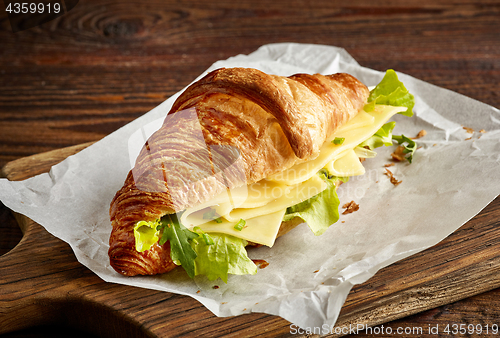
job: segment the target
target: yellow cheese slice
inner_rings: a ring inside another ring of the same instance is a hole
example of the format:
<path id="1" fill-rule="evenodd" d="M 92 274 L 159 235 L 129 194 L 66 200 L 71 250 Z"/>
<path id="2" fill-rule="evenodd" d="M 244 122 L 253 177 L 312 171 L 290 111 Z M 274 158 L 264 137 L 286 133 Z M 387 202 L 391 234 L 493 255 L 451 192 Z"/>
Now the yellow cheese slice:
<path id="1" fill-rule="evenodd" d="M 180 223 L 187 227 L 191 229 L 194 227 L 210 221 L 210 219 L 203 218 L 204 214 L 210 211 L 210 208 L 217 208 L 216 212 L 218 215 L 228 213 L 234 208 L 233 197 L 237 198 L 238 196 L 242 196 L 247 189 L 243 187 L 245 189 L 233 189 L 230 191 L 228 190 L 223 193 L 218 195 L 209 201 L 191 208 L 187 208 L 182 214 L 180 218 Z"/>
<path id="2" fill-rule="evenodd" d="M 215 209 L 217 216 L 229 214 L 233 209 L 240 208 L 248 209 L 262 207 L 274 200 L 290 195 L 288 194 L 293 187 L 277 182 L 268 181 L 264 179 L 248 186 L 244 186 L 232 189 L 229 189 L 207 202 L 188 209 L 183 213 L 180 220 L 183 225 L 190 227 L 198 226 L 211 220 L 204 219 L 203 214 L 210 212 L 210 208 Z"/>
<path id="3" fill-rule="evenodd" d="M 199 226 L 204 231 L 208 233 L 216 232 L 230 235 L 247 240 L 248 241 L 272 247 L 281 224 L 286 210 L 286 208 L 281 210 L 261 216 L 256 217 L 244 220 L 246 223 L 244 228 L 240 231 L 235 229 L 234 227 L 237 222 L 230 222 L 223 218 L 220 218 L 220 223 L 213 221 L 206 222 Z"/>
<path id="4" fill-rule="evenodd" d="M 252 242 L 272 246 L 280 226 L 287 207 L 297 204 L 310 198 L 327 188 L 327 184 L 317 175 L 315 175 L 307 181 L 295 186 L 282 190 L 277 198 L 273 194 L 272 190 L 267 191 L 268 195 L 264 196 L 269 202 L 262 206 L 254 208 L 236 208 L 225 214 L 220 212 L 230 203 L 226 201 L 218 205 L 207 207 L 207 206 L 188 209 L 181 215 L 181 223 L 188 228 L 192 229 L 193 227 L 198 226 L 204 231 L 208 233 L 213 232 L 220 232 L 236 236 Z M 205 218 L 211 207 L 215 209 L 218 215 L 224 215 L 216 221 Z M 246 220 L 246 225 L 244 229 L 239 231 L 233 228 L 240 219 Z M 218 202 L 224 198 L 219 197 Z"/>
<path id="5" fill-rule="evenodd" d="M 328 163 L 325 167 L 328 171 L 330 175 L 341 177 L 347 177 L 361 175 L 365 174 L 365 169 L 360 161 L 358 156 L 355 151 L 352 149 L 346 152 L 343 156 Z"/>
<path id="6" fill-rule="evenodd" d="M 362 109 L 357 115 L 345 124 L 338 129 L 337 128 L 337 132 L 341 130 L 344 132 L 354 129 L 356 129 L 366 127 L 371 125 L 375 123 L 375 117 L 370 113 L 366 112 Z"/>
<path id="7" fill-rule="evenodd" d="M 238 208 L 234 209 L 229 213 L 222 216 L 227 220 L 233 222 L 237 222 L 241 219 L 245 220 L 279 211 L 285 209 L 290 206 L 297 204 L 314 196 L 326 189 L 327 185 L 318 175 L 314 175 L 308 180 L 292 187 L 289 191 L 280 197 L 275 199 L 263 206 L 256 208 Z"/>
<path id="8" fill-rule="evenodd" d="M 340 157 L 347 150 L 352 149 L 378 131 L 386 122 L 390 118 L 394 115 L 399 112 L 405 111 L 406 108 L 381 105 L 376 105 L 374 110 L 371 112 L 362 111 L 350 121 L 331 135 L 323 145 L 317 158 L 307 162 L 299 163 L 288 169 L 267 178 L 269 180 L 291 185 L 295 185 L 308 179 L 330 162 Z M 336 145 L 330 142 L 337 137 L 345 138 L 344 142 L 340 145 Z M 367 116 L 372 116 L 372 120 Z"/>
<path id="9" fill-rule="evenodd" d="M 278 182 L 270 181 L 264 179 L 260 181 L 252 184 L 248 186 L 247 197 L 245 201 L 235 207 L 242 208 L 254 208 L 259 207 L 265 205 L 271 201 L 279 198 L 283 196 L 288 194 L 288 193 L 292 187 L 282 183 Z M 225 213 L 221 213 L 222 215 L 227 214 Z"/>

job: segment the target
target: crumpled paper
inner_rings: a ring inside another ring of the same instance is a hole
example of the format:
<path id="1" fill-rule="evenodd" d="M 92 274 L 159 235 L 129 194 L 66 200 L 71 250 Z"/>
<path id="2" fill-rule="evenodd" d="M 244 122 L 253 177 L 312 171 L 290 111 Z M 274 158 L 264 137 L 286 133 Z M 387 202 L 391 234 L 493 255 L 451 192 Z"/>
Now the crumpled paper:
<path id="1" fill-rule="evenodd" d="M 253 276 L 230 276 L 227 285 L 220 280 L 211 282 L 200 276 L 191 281 L 181 268 L 165 275 L 128 278 L 120 275 L 110 267 L 107 254 L 110 225 L 108 213 L 110 201 L 123 182 L 146 138 L 159 128 L 178 93 L 146 114 L 86 149 L 55 166 L 49 172 L 21 182 L 0 181 L 0 199 L 7 207 L 36 221 L 52 234 L 70 244 L 78 260 L 106 281 L 171 292 L 191 296 L 202 303 L 217 316 L 229 316 L 253 312 L 262 312 L 279 316 L 302 328 L 333 326 L 352 286 L 367 280 L 381 268 L 436 244 L 477 214 L 500 193 L 500 113 L 498 109 L 403 74 L 397 74 L 416 99 L 415 114 L 412 118 L 397 115 L 394 119 L 397 123 L 394 133 L 413 137 L 424 128 L 428 134 L 417 141 L 420 148 L 414 156 L 413 163 L 399 163 L 389 168 L 401 183 L 395 187 L 384 173 L 384 164 L 390 163 L 390 154 L 396 147 L 377 148 L 377 158 L 365 160 L 366 174 L 352 179 L 337 190 L 342 204 L 353 200 L 360 205 L 358 212 L 345 215 L 323 235 L 316 238 L 305 224 L 277 240 L 273 248 L 263 247 L 249 250 L 250 258 L 266 260 L 270 265 Z M 326 74 L 345 72 L 352 74 L 368 86 L 374 86 L 382 79 L 383 73 L 362 67 L 343 49 L 329 46 L 285 43 L 263 46 L 249 55 L 239 55 L 213 64 L 206 72 L 221 67 L 253 67 L 268 73 L 286 76 L 301 72 Z M 470 134 L 463 127 L 473 128 L 475 132 Z"/>

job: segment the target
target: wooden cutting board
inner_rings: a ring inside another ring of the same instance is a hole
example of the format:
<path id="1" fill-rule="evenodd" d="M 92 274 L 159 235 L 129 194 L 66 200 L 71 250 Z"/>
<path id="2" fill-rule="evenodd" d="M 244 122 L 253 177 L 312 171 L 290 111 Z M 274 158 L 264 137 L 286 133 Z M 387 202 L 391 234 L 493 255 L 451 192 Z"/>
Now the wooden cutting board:
<path id="1" fill-rule="evenodd" d="M 77 261 L 69 245 L 51 235 L 42 227 L 25 216 L 15 214 L 24 235 L 19 244 L 8 253 L 0 257 L 0 334 L 38 325 L 64 323 L 78 329 L 84 329 L 98 335 L 108 337 L 158 337 L 177 336 L 270 337 L 290 335 L 290 323 L 279 317 L 263 314 L 251 314 L 219 319 L 198 302 L 190 297 L 104 282 L 92 272 Z M 497 198 L 479 214 L 439 244 L 422 252 L 384 268 L 368 281 L 352 289 L 342 309 L 337 326 L 343 326 L 363 324 L 373 326 L 452 302 L 500 287 L 500 198 Z M 9 163 L 2 169 L 1 176 L 13 180 L 21 180 L 49 170 L 50 166 L 81 150 L 91 144 L 81 145 L 23 158 Z"/>

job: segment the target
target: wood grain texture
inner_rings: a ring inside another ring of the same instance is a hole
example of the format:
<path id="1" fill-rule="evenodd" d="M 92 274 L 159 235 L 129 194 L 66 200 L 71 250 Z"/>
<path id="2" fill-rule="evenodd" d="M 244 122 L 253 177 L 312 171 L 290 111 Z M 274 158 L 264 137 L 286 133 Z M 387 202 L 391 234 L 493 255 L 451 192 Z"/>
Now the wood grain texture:
<path id="1" fill-rule="evenodd" d="M 500 3 L 496 0 L 424 0 L 394 1 L 390 0 L 316 1 L 186 1 L 109 1 L 81 0 L 73 10 L 58 19 L 22 32 L 12 33 L 5 12 L 0 11 L 0 167 L 14 160 L 47 151 L 96 141 L 148 111 L 185 86 L 215 61 L 242 53 L 250 53 L 265 43 L 282 42 L 318 43 L 343 47 L 363 66 L 380 70 L 391 68 L 500 108 Z M 492 273 L 497 271 L 497 261 L 491 256 L 499 244 L 494 242 L 499 202 L 498 198 L 468 225 L 476 224 L 469 229 L 463 228 L 438 245 L 442 253 L 431 260 L 418 255 L 411 258 L 413 264 L 432 265 L 429 275 L 417 274 L 418 266 L 391 266 L 380 272 L 390 274 L 392 282 L 386 283 L 376 277 L 351 292 L 343 311 L 344 321 L 353 320 L 347 315 L 357 307 L 373 313 L 378 306 L 386 306 L 396 290 L 406 290 L 407 300 L 399 309 L 408 310 L 406 303 L 421 311 L 420 303 L 429 301 L 437 306 L 442 299 L 428 294 L 425 282 L 434 274 L 440 279 L 439 290 L 446 290 L 447 285 L 456 286 L 462 275 L 468 278 L 476 273 L 475 267 L 490 261 Z M 244 316 L 235 323 L 233 319 L 215 319 L 197 303 L 186 297 L 172 296 L 153 307 L 159 311 L 144 327 L 174 334 L 215 336 L 220 331 L 200 329 L 205 325 L 219 325 L 221 335 L 234 336 L 247 333 L 269 332 L 268 336 L 290 336 L 286 321 L 263 315 Z M 500 290 L 491 291 L 385 324 L 394 328 L 451 323 L 493 324 L 500 322 Z M 83 314 L 92 310 L 94 305 L 81 305 L 81 299 L 89 299 L 81 293 L 71 295 L 76 302 L 52 304 L 42 303 L 28 309 L 63 309 L 64 312 L 50 310 L 55 319 L 44 317 L 35 322 L 27 320 L 22 323 L 24 327 L 38 324 L 47 326 L 46 336 L 56 336 L 59 331 L 55 321 L 67 312 L 72 329 L 84 322 Z M 8 252 L 22 235 L 9 211 L 1 205 L 0 253 Z M 130 314 L 144 313 L 145 309 L 124 298 L 123 311 L 108 320 L 115 326 L 130 325 Z M 76 271 L 89 283 L 81 288 L 90 294 L 101 294 L 99 282 L 74 261 Z M 458 292 L 461 298 L 492 287 L 494 276 L 485 274 L 486 286 L 471 279 L 469 289 Z M 454 245 L 470 238 L 477 246 L 456 256 L 448 256 Z M 471 266 L 458 275 L 449 278 L 441 272 L 451 264 Z M 53 239 L 47 239 L 49 245 L 75 259 L 70 250 Z M 193 329 L 187 322 L 190 313 L 200 317 L 200 328 Z M 172 305 L 176 312 L 165 322 L 162 307 Z M 90 325 L 94 333 L 108 336 L 100 324 Z M 37 332 L 22 331 L 8 335 L 37 337 Z M 35 288 L 47 281 L 36 277 L 27 287 Z M 404 281 L 400 275 L 405 268 L 415 273 Z M 476 230 L 486 228 L 486 237 L 476 236 Z M 378 292 L 385 297 L 372 306 Z M 186 312 L 181 312 L 181 302 L 186 302 Z M 35 261 L 23 266 L 37 268 Z M 383 337 L 367 333 L 358 336 Z M 15 254 L 19 247 L 2 257 Z M 147 299 L 154 299 L 154 295 L 148 294 Z"/>

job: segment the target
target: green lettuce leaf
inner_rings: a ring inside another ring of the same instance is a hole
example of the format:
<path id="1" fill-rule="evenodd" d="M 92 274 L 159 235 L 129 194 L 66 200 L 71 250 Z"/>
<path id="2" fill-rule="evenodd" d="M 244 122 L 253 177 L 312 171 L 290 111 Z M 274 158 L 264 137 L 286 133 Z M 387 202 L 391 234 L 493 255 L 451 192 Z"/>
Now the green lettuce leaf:
<path id="1" fill-rule="evenodd" d="M 191 241 L 191 245 L 197 256 L 194 262 L 196 275 L 206 275 L 210 281 L 220 278 L 227 284 L 228 274 L 244 275 L 249 274 L 253 275 L 257 273 L 257 266 L 248 258 L 246 249 L 247 241 L 229 235 L 216 233 L 211 233 L 210 236 L 213 240 L 213 244 L 209 244 L 203 239 L 201 235 Z"/>
<path id="2" fill-rule="evenodd" d="M 192 279 L 196 275 L 206 275 L 211 281 L 220 278 L 227 283 L 228 274 L 235 274 L 240 275 L 257 273 L 257 266 L 248 258 L 246 249 L 247 241 L 229 235 L 214 233 L 207 234 L 197 227 L 192 231 L 183 226 L 178 219 L 176 214 L 164 216 L 155 222 L 138 222 L 134 230 L 136 234 L 136 248 L 147 250 L 157 241 L 160 235 L 159 244 L 163 246 L 168 240 L 171 248 L 171 258 L 177 265 L 181 265 Z"/>
<path id="3" fill-rule="evenodd" d="M 307 200 L 288 208 L 286 212 L 283 220 L 286 221 L 293 219 L 295 217 L 300 217 L 303 221 L 307 223 L 310 228 L 316 236 L 323 234 L 328 228 L 332 224 L 338 221 L 339 217 L 339 206 L 340 202 L 336 192 L 336 184 L 338 180 L 347 181 L 348 178 L 330 177 L 325 169 L 317 173 L 327 184 L 327 188 L 323 191 Z"/>
<path id="4" fill-rule="evenodd" d="M 174 214 L 170 215 L 166 215 L 161 218 L 161 225 L 157 226 L 157 230 L 162 230 L 162 236 L 159 242 L 162 246 L 168 239 L 171 249 L 171 258 L 177 265 L 181 265 L 186 271 L 189 276 L 193 278 L 195 274 L 194 260 L 196 259 L 196 253 L 190 245 L 190 240 L 192 240 L 199 237 L 199 234 L 191 231 L 183 226 L 178 220 L 177 215 Z"/>
<path id="5" fill-rule="evenodd" d="M 383 146 L 393 146 L 392 137 L 392 132 L 395 126 L 396 122 L 388 122 L 381 127 L 376 133 L 366 140 L 359 145 L 361 147 L 367 147 L 371 150 Z"/>
<path id="6" fill-rule="evenodd" d="M 402 82 L 400 82 L 395 71 L 391 69 L 389 69 L 382 80 L 370 93 L 368 100 L 368 104 L 364 107 L 365 111 L 372 111 L 376 104 L 381 104 L 395 106 L 407 107 L 407 111 L 399 113 L 410 117 L 414 114 L 412 110 L 415 104 L 413 95 L 409 93 Z"/>
<path id="7" fill-rule="evenodd" d="M 195 226 L 193 229 L 193 231 L 194 231 L 200 235 L 200 236 L 204 241 L 206 245 L 210 245 L 214 244 L 214 242 L 211 236 L 204 232 L 203 231 L 199 226 Z"/>
<path id="8" fill-rule="evenodd" d="M 408 154 L 408 156 L 405 156 L 409 163 L 412 163 L 412 158 L 417 148 L 417 145 L 415 141 L 403 135 L 398 136 L 393 134 L 392 139 L 398 142 L 398 144 L 404 146 L 403 153 Z M 407 145 L 403 144 L 407 142 Z"/>
<path id="9" fill-rule="evenodd" d="M 154 243 L 158 242 L 159 238 L 159 232 L 156 228 L 160 224 L 158 220 L 149 222 L 147 221 L 138 221 L 134 227 L 134 231 L 135 243 L 136 251 L 141 252 L 149 250 Z"/>

